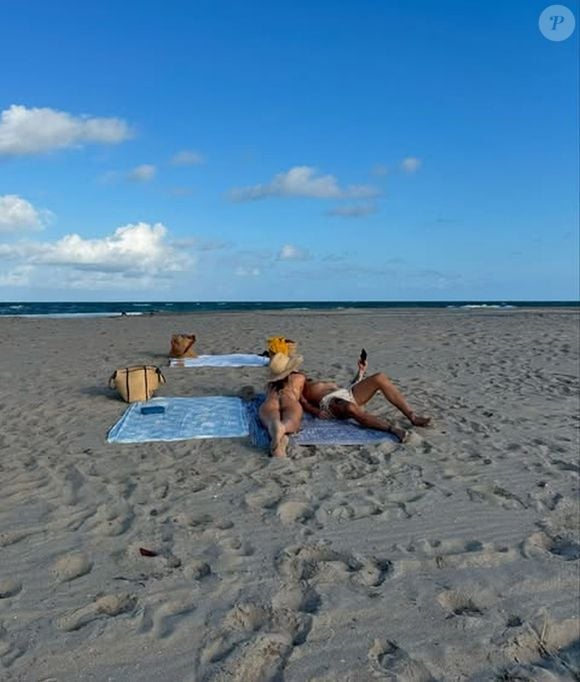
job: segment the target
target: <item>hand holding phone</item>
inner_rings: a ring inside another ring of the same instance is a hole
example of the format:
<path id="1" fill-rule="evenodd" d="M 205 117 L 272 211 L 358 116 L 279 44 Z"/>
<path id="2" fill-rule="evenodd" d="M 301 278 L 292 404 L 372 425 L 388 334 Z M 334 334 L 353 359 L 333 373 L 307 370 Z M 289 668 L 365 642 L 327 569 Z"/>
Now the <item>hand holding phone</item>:
<path id="1" fill-rule="evenodd" d="M 367 365 L 367 353 L 364 347 L 361 351 L 358 361 L 358 376 L 357 380 L 361 380 L 364 375 L 366 371 Z"/>

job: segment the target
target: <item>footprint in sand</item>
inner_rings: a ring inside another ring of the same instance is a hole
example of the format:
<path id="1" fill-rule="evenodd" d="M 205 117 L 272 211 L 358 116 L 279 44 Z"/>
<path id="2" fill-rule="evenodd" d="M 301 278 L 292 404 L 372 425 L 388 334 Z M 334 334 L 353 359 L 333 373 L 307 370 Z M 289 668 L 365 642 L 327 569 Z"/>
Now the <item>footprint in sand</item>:
<path id="1" fill-rule="evenodd" d="M 243 682 L 268 682 L 279 678 L 294 647 L 303 644 L 306 640 L 311 627 L 312 617 L 308 614 L 281 607 L 268 606 L 255 603 L 237 604 L 226 614 L 217 633 L 201 653 L 202 664 L 213 664 L 218 668 L 220 678 L 234 679 Z"/>
<path id="2" fill-rule="evenodd" d="M 330 517 L 334 521 L 343 522 L 353 519 L 360 519 L 372 516 L 379 516 L 385 513 L 387 506 L 398 510 L 398 505 L 388 503 L 388 496 L 377 495 L 375 491 L 369 488 L 349 495 L 337 494 L 332 494 L 321 505 L 316 514 L 316 519 L 320 524 L 325 525 Z"/>
<path id="3" fill-rule="evenodd" d="M 284 585 L 272 598 L 272 606 L 276 609 L 295 611 L 310 614 L 316 614 L 320 608 L 321 604 L 321 599 L 317 592 L 312 588 L 302 582 L 301 584 Z"/>
<path id="4" fill-rule="evenodd" d="M 522 553 L 527 558 L 532 558 L 538 554 L 551 555 L 565 561 L 572 561 L 580 559 L 580 545 L 576 539 L 572 537 L 562 536 L 555 536 L 553 537 L 542 531 L 539 531 L 529 536 L 524 542 L 522 546 Z"/>
<path id="5" fill-rule="evenodd" d="M 474 596 L 466 592 L 457 590 L 446 590 L 438 595 L 437 600 L 440 605 L 448 612 L 448 618 L 460 616 L 475 618 L 482 616 L 484 612 L 484 608 Z"/>
<path id="6" fill-rule="evenodd" d="M 245 557 L 252 556 L 255 550 L 251 543 L 244 541 L 240 538 L 236 536 L 232 536 L 234 537 L 227 538 L 224 544 L 225 549 L 230 552 L 239 557 Z"/>
<path id="7" fill-rule="evenodd" d="M 259 635 L 256 639 L 245 646 L 233 665 L 225 671 L 227 678 L 231 673 L 235 674 L 233 678 L 241 682 L 268 682 L 280 679 L 280 676 L 293 649 L 291 638 L 287 635 L 276 633 L 265 633 Z"/>
<path id="8" fill-rule="evenodd" d="M 12 578 L 5 578 L 0 580 L 0 599 L 4 599 L 12 597 L 18 594 L 22 589 L 22 584 L 19 580 Z"/>
<path id="9" fill-rule="evenodd" d="M 508 630 L 506 634 L 506 639 L 500 649 L 507 660 L 519 662 L 500 671 L 495 679 L 508 680 L 527 680 L 541 682 L 573 682 L 580 679 L 580 640 L 578 640 L 578 622 L 576 618 L 564 620 L 559 622 L 549 619 L 544 615 L 534 624 L 527 622 L 520 622 L 520 626 L 515 634 Z"/>
<path id="10" fill-rule="evenodd" d="M 187 563 L 184 568 L 183 571 L 185 577 L 191 580 L 200 580 L 210 575 L 211 573 L 211 568 L 209 564 L 203 561 L 194 559 Z"/>
<path id="11" fill-rule="evenodd" d="M 275 483 L 271 483 L 259 488 L 258 490 L 246 494 L 244 499 L 246 506 L 250 509 L 259 511 L 274 508 L 281 498 L 282 498 L 283 492 L 281 487 Z"/>
<path id="12" fill-rule="evenodd" d="M 69 632 L 77 630 L 97 619 L 113 617 L 132 611 L 136 604 L 137 600 L 135 596 L 125 593 L 114 595 L 107 595 L 100 597 L 93 602 L 84 607 L 79 608 L 65 614 L 56 620 L 56 624 L 57 628 L 66 632 Z"/>
<path id="13" fill-rule="evenodd" d="M 284 524 L 289 525 L 297 523 L 304 523 L 311 519 L 314 516 L 316 509 L 305 502 L 294 500 L 287 500 L 279 505 L 276 512 L 277 515 Z"/>
<path id="14" fill-rule="evenodd" d="M 228 530 L 234 527 L 234 522 L 226 518 L 220 518 L 216 519 L 208 514 L 201 514 L 181 513 L 172 518 L 172 520 L 177 526 L 189 528 L 192 532 L 202 533 L 210 529 L 214 534 L 216 530 L 223 531 Z"/>
<path id="15" fill-rule="evenodd" d="M 99 507 L 92 522 L 89 527 L 98 535 L 113 537 L 124 534 L 130 527 L 134 519 L 134 514 L 132 508 L 125 502 L 120 502 L 117 504 L 108 505 L 104 504 Z"/>
<path id="16" fill-rule="evenodd" d="M 494 567 L 515 561 L 519 556 L 517 549 L 489 543 L 482 543 L 477 540 L 464 541 L 460 540 L 443 541 L 435 540 L 424 540 L 399 549 L 405 553 L 410 553 L 412 557 L 399 559 L 394 562 L 394 570 L 397 575 L 422 568 L 424 569 L 430 567 L 440 569 L 452 568 L 461 569 Z"/>
<path id="17" fill-rule="evenodd" d="M 195 610 L 195 606 L 189 593 L 185 593 L 179 598 L 175 594 L 171 600 L 163 602 L 159 604 L 145 606 L 139 628 L 139 632 L 144 633 L 151 633 L 155 639 L 164 639 L 172 635 L 178 626 L 184 624 L 184 616 L 186 616 Z"/>
<path id="18" fill-rule="evenodd" d="M 381 679 L 390 680 L 394 682 L 437 682 L 424 664 L 411 658 L 408 653 L 399 647 L 394 641 L 388 640 L 382 641 L 377 638 L 367 654 L 372 668 Z"/>
<path id="19" fill-rule="evenodd" d="M 92 568 L 92 564 L 87 555 L 82 552 L 74 552 L 60 557 L 50 569 L 50 574 L 59 582 L 66 582 L 85 575 L 90 572 Z"/>
<path id="20" fill-rule="evenodd" d="M 564 498 L 560 493 L 555 493 L 551 491 L 548 485 L 545 481 L 542 481 L 537 484 L 538 491 L 529 494 L 528 497 L 530 506 L 531 506 L 540 512 L 551 511 L 555 511 Z"/>
<path id="21" fill-rule="evenodd" d="M 285 548 L 277 559 L 277 570 L 281 576 L 295 583 L 302 581 L 310 581 L 321 584 L 329 584 L 349 581 L 354 585 L 369 587 L 376 587 L 382 584 L 392 569 L 391 561 L 371 557 L 356 557 L 348 553 L 336 551 L 325 545 L 315 545 L 313 546 L 296 546 Z"/>
<path id="22" fill-rule="evenodd" d="M 524 509 L 528 506 L 516 495 L 496 484 L 483 484 L 467 488 L 467 494 L 472 502 L 487 502 L 506 509 Z"/>

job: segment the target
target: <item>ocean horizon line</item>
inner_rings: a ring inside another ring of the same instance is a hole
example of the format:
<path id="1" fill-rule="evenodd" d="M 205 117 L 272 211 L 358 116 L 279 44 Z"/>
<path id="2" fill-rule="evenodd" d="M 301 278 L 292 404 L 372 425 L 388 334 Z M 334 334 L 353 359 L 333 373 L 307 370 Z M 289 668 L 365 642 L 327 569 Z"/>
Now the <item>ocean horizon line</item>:
<path id="1" fill-rule="evenodd" d="M 580 300 L 487 300 L 467 299 L 462 300 L 412 301 L 359 300 L 281 301 L 113 301 L 24 301 L 0 302 L 0 317 L 81 317 L 138 316 L 160 314 L 182 314 L 200 312 L 236 312 L 296 310 L 315 310 L 400 309 L 483 309 L 508 310 L 516 308 L 580 308 Z"/>

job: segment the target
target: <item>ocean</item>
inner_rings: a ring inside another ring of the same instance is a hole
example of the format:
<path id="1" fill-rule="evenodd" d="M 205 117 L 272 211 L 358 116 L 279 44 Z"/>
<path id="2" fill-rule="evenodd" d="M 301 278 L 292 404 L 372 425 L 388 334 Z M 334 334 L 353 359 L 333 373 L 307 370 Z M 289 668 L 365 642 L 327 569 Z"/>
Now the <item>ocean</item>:
<path id="1" fill-rule="evenodd" d="M 126 301 L 122 302 L 0 302 L 0 316 L 69 318 L 70 317 L 95 317 L 128 315 L 173 314 L 200 312 L 287 310 L 322 310 L 373 309 L 415 309 L 419 308 L 432 309 L 492 309 L 537 308 L 580 307 L 580 302 L 576 301 L 393 301 L 324 301 L 262 302 L 199 302 L 169 301 L 137 302 Z"/>

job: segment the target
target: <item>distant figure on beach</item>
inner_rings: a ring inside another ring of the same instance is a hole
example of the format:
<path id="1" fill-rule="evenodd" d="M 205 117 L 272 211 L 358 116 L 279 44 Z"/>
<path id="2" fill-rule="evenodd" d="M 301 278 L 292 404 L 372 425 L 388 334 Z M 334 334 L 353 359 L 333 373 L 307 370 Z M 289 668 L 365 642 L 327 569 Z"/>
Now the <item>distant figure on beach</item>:
<path id="1" fill-rule="evenodd" d="M 305 382 L 305 375 L 298 371 L 304 359 L 300 356 L 289 357 L 281 353 L 276 353 L 272 358 L 269 365 L 270 375 L 268 381 L 266 398 L 259 410 L 260 419 L 270 434 L 271 442 L 270 453 L 276 457 L 285 457 L 288 444 L 288 434 L 294 433 L 299 430 L 303 414 L 300 398 Z"/>
<path id="2" fill-rule="evenodd" d="M 314 381 L 306 379 L 300 401 L 303 409 L 314 416 L 324 419 L 334 418 L 339 419 L 353 419 L 364 427 L 394 433 L 402 443 L 408 438 L 408 432 L 386 419 L 380 418 L 365 411 L 363 407 L 377 392 L 381 392 L 386 399 L 403 413 L 414 426 L 428 426 L 432 418 L 416 415 L 403 396 L 384 373 L 378 373 L 363 379 L 368 363 L 359 357 L 357 374 L 348 388 L 342 388 L 333 382 Z"/>

